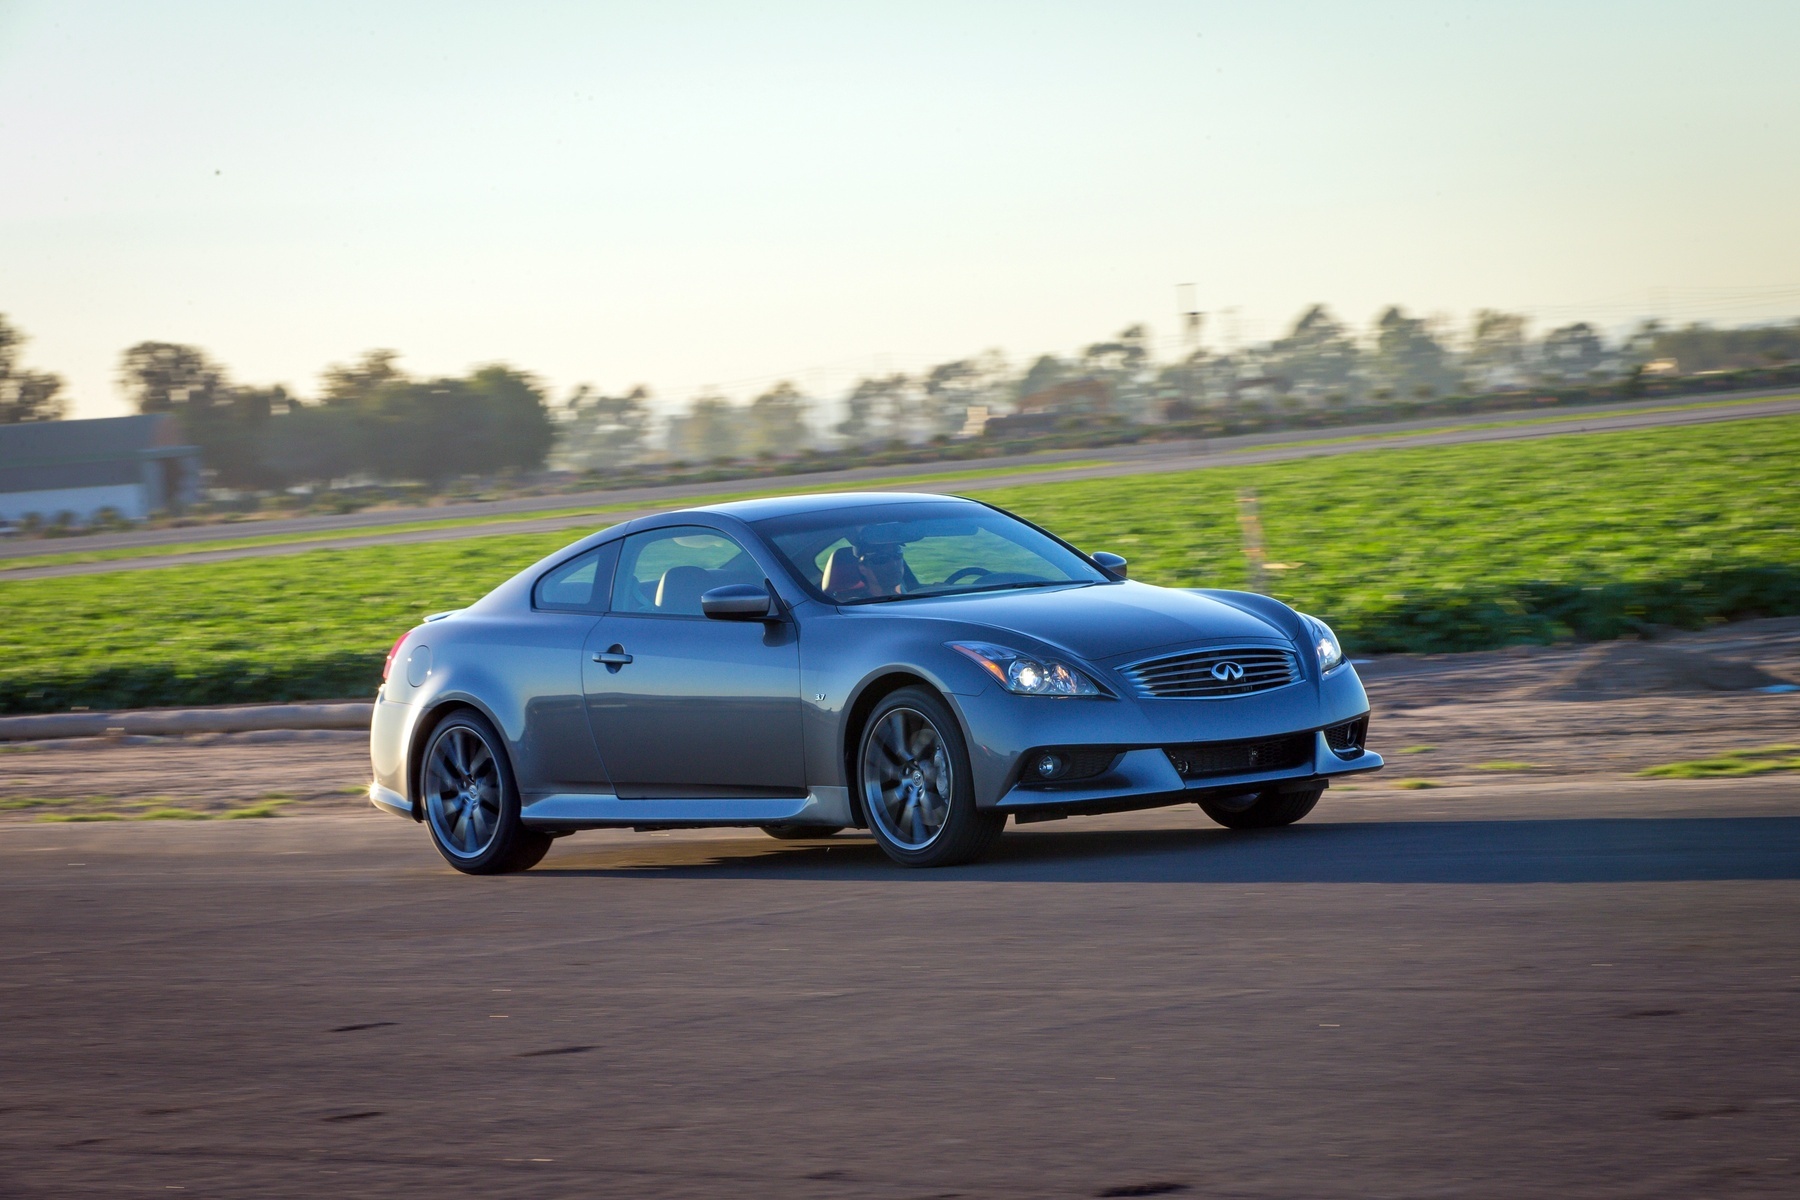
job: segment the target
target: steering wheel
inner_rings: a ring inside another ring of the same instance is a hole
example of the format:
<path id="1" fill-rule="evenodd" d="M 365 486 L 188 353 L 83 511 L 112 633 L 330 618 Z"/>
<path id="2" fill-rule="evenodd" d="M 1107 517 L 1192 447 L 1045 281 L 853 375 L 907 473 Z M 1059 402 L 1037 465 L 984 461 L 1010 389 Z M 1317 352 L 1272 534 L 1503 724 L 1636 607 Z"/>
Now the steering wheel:
<path id="1" fill-rule="evenodd" d="M 942 582 L 946 585 L 957 583 L 966 577 L 971 578 L 977 578 L 993 574 L 991 569 L 978 566 L 966 566 L 955 571 Z"/>

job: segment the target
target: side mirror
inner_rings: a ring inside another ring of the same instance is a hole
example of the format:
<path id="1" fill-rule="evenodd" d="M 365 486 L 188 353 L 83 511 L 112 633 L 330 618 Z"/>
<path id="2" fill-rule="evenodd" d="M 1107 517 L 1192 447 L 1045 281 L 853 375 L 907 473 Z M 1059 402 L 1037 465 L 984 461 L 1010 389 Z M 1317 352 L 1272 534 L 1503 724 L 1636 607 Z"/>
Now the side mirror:
<path id="1" fill-rule="evenodd" d="M 1108 572 L 1120 579 L 1128 578 L 1127 572 L 1128 560 L 1120 555 L 1108 552 L 1096 552 L 1090 556 L 1093 561 Z"/>
<path id="2" fill-rule="evenodd" d="M 733 584 L 711 589 L 701 596 L 701 607 L 705 616 L 712 619 L 745 621 L 769 619 L 773 610 L 772 597 L 767 589 L 761 585 Z"/>

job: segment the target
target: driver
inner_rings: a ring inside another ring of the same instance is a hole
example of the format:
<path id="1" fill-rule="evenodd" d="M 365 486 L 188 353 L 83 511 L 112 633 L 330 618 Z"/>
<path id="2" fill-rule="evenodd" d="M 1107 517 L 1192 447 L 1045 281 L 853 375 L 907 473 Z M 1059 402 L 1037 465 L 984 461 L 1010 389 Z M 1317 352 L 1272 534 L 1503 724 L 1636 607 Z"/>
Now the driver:
<path id="1" fill-rule="evenodd" d="M 904 586 L 906 566 L 901 543 L 868 543 L 861 548 L 858 559 L 859 570 L 869 595 L 877 596 L 901 595 Z"/>

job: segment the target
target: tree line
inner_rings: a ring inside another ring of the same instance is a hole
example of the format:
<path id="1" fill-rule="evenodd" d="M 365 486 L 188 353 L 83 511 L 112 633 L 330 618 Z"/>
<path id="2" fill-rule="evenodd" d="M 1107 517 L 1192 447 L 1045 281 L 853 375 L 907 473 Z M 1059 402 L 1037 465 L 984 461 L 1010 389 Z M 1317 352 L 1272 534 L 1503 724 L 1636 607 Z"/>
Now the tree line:
<path id="1" fill-rule="evenodd" d="M 462 377 L 417 378 L 400 369 L 394 351 L 371 351 L 353 364 L 327 367 L 317 399 L 306 403 L 283 387 L 240 385 L 200 348 L 176 343 L 143 341 L 123 352 L 118 373 L 121 388 L 135 412 L 172 414 L 219 486 L 261 491 L 352 478 L 415 480 L 436 484 L 460 476 L 540 468 L 557 437 L 544 389 L 532 376 L 504 365 L 483 366 Z M 61 378 L 22 368 L 18 362 L 23 336 L 0 314 L 0 424 L 62 419 L 68 410 Z"/>
<path id="2" fill-rule="evenodd" d="M 62 419 L 67 412 L 67 398 L 63 393 L 64 381 L 54 374 L 26 369 L 20 362 L 25 336 L 11 325 L 4 315 L 0 313 L 0 425 Z"/>
<path id="3" fill-rule="evenodd" d="M 1614 341 L 1586 321 L 1533 334 L 1525 316 L 1483 309 L 1462 329 L 1391 306 L 1361 333 L 1313 304 L 1278 338 L 1245 346 L 1208 350 L 1196 340 L 1177 358 L 1158 357 L 1146 328 L 1137 324 L 1070 355 L 1039 355 L 1017 368 L 996 350 L 908 372 L 865 375 L 836 396 L 807 396 L 792 381 L 777 382 L 742 403 L 709 391 L 664 416 L 644 385 L 609 395 L 584 384 L 555 404 L 535 376 L 502 364 L 479 367 L 460 377 L 417 378 L 401 369 L 394 351 L 379 350 L 324 370 L 317 396 L 306 401 L 281 386 L 241 385 L 197 346 L 143 341 L 121 355 L 119 383 L 136 412 L 173 414 L 219 486 L 254 491 L 354 480 L 442 483 L 453 478 L 553 468 L 594 474 L 645 463 L 780 460 L 813 450 L 891 447 L 1094 421 L 1145 424 L 1188 421 L 1204 413 L 1235 414 L 1382 405 L 1582 384 L 1646 373 L 1687 375 L 1800 361 L 1800 322 L 1732 329 L 1647 323 Z M 22 366 L 23 335 L 0 315 L 0 424 L 62 418 L 68 408 L 60 377 Z"/>
<path id="4" fill-rule="evenodd" d="M 1800 323 L 1724 330 L 1698 324 L 1678 329 L 1649 321 L 1615 341 L 1589 322 L 1571 322 L 1535 336 L 1525 315 L 1483 309 L 1462 329 L 1391 306 L 1360 334 L 1322 305 L 1312 305 L 1278 338 L 1228 350 L 1192 347 L 1175 359 L 1157 357 L 1146 327 L 1136 324 L 1071 356 L 1040 355 L 1015 368 L 996 350 L 916 372 L 865 375 L 836 397 L 806 397 L 790 382 L 781 382 L 742 404 L 715 393 L 702 394 L 658 425 L 647 387 L 609 396 L 583 388 L 558 415 L 560 436 L 552 462 L 570 470 L 599 471 L 649 460 L 701 463 L 791 456 L 807 448 L 853 449 L 928 443 L 981 432 L 1024 434 L 1086 422 L 1145 424 L 1188 421 L 1208 413 L 1236 415 L 1378 405 L 1385 409 L 1449 397 L 1578 387 L 1643 375 L 1677 376 L 1800 362 Z"/>
<path id="5" fill-rule="evenodd" d="M 436 484 L 460 476 L 540 467 L 555 438 L 543 390 L 531 376 L 502 365 L 483 366 L 462 377 L 414 378 L 398 368 L 394 351 L 371 351 L 354 364 L 327 367 L 317 401 L 305 404 L 281 387 L 238 386 L 198 348 L 173 343 L 143 342 L 123 352 L 119 381 L 137 412 L 174 414 L 221 486 L 264 489 L 351 478 L 416 480 Z"/>

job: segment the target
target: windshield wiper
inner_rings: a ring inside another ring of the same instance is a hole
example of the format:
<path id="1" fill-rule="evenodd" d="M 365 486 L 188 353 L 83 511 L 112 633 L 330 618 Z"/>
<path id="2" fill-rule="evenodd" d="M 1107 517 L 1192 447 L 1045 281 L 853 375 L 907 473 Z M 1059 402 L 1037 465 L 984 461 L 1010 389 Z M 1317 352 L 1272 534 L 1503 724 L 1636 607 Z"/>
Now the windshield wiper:
<path id="1" fill-rule="evenodd" d="M 846 607 L 925 598 L 962 596 L 1005 590 L 1071 586 L 1091 586 L 1101 581 L 1091 580 L 1037 580 L 941 591 L 924 591 L 851 600 L 838 602 Z"/>
<path id="2" fill-rule="evenodd" d="M 939 594 L 952 595 L 962 595 L 1003 590 L 1023 589 L 1054 586 L 1066 586 L 1086 582 L 1077 580 L 1054 581 L 1050 580 L 1041 580 L 1037 581 L 1023 581 L 963 589 Z"/>

